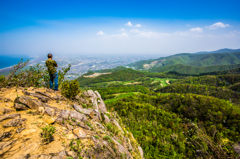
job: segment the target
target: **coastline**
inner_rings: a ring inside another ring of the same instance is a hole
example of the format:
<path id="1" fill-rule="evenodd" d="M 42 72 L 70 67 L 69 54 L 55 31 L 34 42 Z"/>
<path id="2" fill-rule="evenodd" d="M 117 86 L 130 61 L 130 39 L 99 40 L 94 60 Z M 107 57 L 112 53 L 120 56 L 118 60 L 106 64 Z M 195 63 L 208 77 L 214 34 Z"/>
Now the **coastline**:
<path id="1" fill-rule="evenodd" d="M 0 69 L 0 74 L 6 73 L 7 72 L 11 70 L 14 65 L 7 67 L 5 67 Z M 27 66 L 35 61 L 33 60 L 36 60 L 36 58 L 32 59 L 31 59 L 27 65 Z M 15 66 L 17 64 L 16 62 Z"/>

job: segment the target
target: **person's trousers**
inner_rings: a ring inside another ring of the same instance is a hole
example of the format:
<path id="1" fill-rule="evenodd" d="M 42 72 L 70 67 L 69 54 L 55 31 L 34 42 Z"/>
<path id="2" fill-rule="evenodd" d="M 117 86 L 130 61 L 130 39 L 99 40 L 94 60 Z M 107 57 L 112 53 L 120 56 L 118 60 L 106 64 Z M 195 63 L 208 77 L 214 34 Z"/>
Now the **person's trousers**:
<path id="1" fill-rule="evenodd" d="M 57 72 L 53 74 L 50 74 L 50 88 L 53 89 L 53 81 L 55 84 L 54 90 L 58 90 L 58 76 Z"/>

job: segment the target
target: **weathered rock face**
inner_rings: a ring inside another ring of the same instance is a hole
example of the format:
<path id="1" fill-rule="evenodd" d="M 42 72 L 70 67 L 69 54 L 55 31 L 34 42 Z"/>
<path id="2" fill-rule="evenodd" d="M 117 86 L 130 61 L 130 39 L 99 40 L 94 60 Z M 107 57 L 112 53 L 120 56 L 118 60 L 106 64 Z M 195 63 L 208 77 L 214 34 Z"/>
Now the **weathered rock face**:
<path id="1" fill-rule="evenodd" d="M 0 122 L 7 119 L 11 119 L 19 117 L 21 117 L 21 114 L 17 113 L 19 114 L 6 114 L 2 116 L 0 116 Z"/>
<path id="2" fill-rule="evenodd" d="M 5 114 L 10 113 L 15 111 L 13 109 L 9 109 L 4 107 L 0 107 L 0 115 L 1 115 Z"/>
<path id="3" fill-rule="evenodd" d="M 16 103 L 14 104 L 16 109 L 19 110 L 27 110 L 28 108 L 28 107 L 22 104 Z"/>
<path id="4" fill-rule="evenodd" d="M 16 127 L 22 125 L 23 123 L 26 119 L 13 119 L 11 120 L 2 126 L 5 127 Z"/>
<path id="5" fill-rule="evenodd" d="M 84 90 L 83 94 L 87 97 L 90 97 L 90 99 L 92 103 L 93 109 L 99 110 L 100 111 L 104 113 L 107 112 L 106 106 L 103 100 L 102 99 L 100 94 L 96 91 L 93 92 L 92 90 L 88 90 L 86 93 Z"/>
<path id="6" fill-rule="evenodd" d="M 66 119 L 64 120 L 70 119 L 68 120 L 72 119 L 70 120 L 75 119 L 77 121 L 87 121 L 87 119 L 85 115 L 78 112 L 74 111 L 63 110 L 63 112 L 62 110 L 58 117 L 59 118 Z"/>
<path id="7" fill-rule="evenodd" d="M 233 147 L 236 153 L 240 154 L 240 142 L 236 143 L 233 145 Z"/>
<path id="8" fill-rule="evenodd" d="M 19 98 L 16 98 L 15 102 L 17 103 L 21 103 L 27 106 L 32 109 L 38 110 L 38 106 L 39 107 L 43 105 L 42 102 L 38 101 L 39 100 L 28 98 L 30 97 L 23 96 Z"/>
<path id="9" fill-rule="evenodd" d="M 79 100 L 67 100 L 59 93 L 57 93 L 48 89 L 28 88 L 24 88 L 18 89 L 14 88 L 4 89 L 7 93 L 1 98 L 4 106 L 7 104 L 12 107 L 6 108 L 0 105 L 0 158 L 29 159 L 53 159 L 80 158 L 101 158 L 103 159 L 114 158 L 118 159 L 123 158 L 142 158 L 143 155 L 131 133 L 128 133 L 120 123 L 113 113 L 108 112 L 100 94 L 96 91 L 88 90 L 75 98 Z M 50 142 L 46 144 L 41 142 L 44 136 L 42 128 L 46 128 L 47 125 L 55 127 L 55 131 Z M 107 124 L 115 125 L 115 130 L 108 130 Z M 84 103 L 88 105 L 83 108 L 82 106 Z M 16 98 L 17 94 L 21 97 Z"/>

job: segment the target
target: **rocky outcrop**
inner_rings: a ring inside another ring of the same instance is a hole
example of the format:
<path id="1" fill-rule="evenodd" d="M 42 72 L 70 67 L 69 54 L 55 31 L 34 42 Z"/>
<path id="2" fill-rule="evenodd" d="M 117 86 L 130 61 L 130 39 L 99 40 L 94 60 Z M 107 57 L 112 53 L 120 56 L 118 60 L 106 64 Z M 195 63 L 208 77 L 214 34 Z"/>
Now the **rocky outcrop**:
<path id="1" fill-rule="evenodd" d="M 26 119 L 22 119 L 18 118 L 20 119 L 13 119 L 8 122 L 7 123 L 2 126 L 4 127 L 14 127 L 21 126 Z"/>
<path id="2" fill-rule="evenodd" d="M 0 107 L 0 115 L 1 115 L 5 114 L 10 113 L 15 111 L 13 109 L 9 109 L 4 107 Z"/>
<path id="3" fill-rule="evenodd" d="M 21 114 L 17 113 L 19 114 L 7 114 L 0 116 L 0 122 L 7 119 L 12 119 L 17 117 L 21 117 Z"/>
<path id="4" fill-rule="evenodd" d="M 19 98 L 17 98 L 15 99 L 15 103 L 19 103 L 23 104 L 32 109 L 38 110 L 38 106 L 39 107 L 43 105 L 42 102 L 39 101 L 35 99 L 31 99 L 30 97 L 22 96 Z"/>
<path id="5" fill-rule="evenodd" d="M 22 104 L 16 103 L 14 105 L 17 110 L 27 110 L 28 108 L 28 107 Z"/>
<path id="6" fill-rule="evenodd" d="M 236 153 L 240 154 L 240 142 L 236 143 L 233 145 L 233 147 Z"/>
<path id="7" fill-rule="evenodd" d="M 9 158 L 28 159 L 49 159 L 84 158 L 101 158 L 103 159 L 114 158 L 118 159 L 123 158 L 141 158 L 142 153 L 138 147 L 137 143 L 131 134 L 124 129 L 115 114 L 107 111 L 106 106 L 100 95 L 97 91 L 88 90 L 77 96 L 72 100 L 68 100 L 59 93 L 57 93 L 48 89 L 28 88 L 22 88 L 16 91 L 16 88 L 11 88 L 14 92 L 18 93 L 18 97 L 14 99 L 11 93 L 11 98 L 6 96 L 2 97 L 4 103 L 4 100 L 15 109 L 0 107 L 0 127 L 0 156 L 7 159 Z M 55 127 L 55 131 L 50 142 L 46 144 L 41 142 L 43 137 L 43 128 L 50 125 Z M 113 128 L 109 128 L 112 124 Z M 3 90 L 8 92 L 8 89 Z M 9 98 L 9 100 L 4 99 Z"/>
<path id="8" fill-rule="evenodd" d="M 106 106 L 103 100 L 102 99 L 100 94 L 96 91 L 93 92 L 92 90 L 88 90 L 87 92 L 85 91 L 82 93 L 87 97 L 89 97 L 92 103 L 92 104 L 93 109 L 99 110 L 99 111 L 104 113 L 107 112 Z"/>

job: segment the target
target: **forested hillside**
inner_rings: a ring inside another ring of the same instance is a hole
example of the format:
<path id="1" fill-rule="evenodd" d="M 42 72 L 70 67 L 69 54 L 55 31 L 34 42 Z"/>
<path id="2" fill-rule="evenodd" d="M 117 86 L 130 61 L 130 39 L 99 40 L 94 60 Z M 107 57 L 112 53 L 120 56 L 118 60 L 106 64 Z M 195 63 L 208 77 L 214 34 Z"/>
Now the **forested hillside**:
<path id="1" fill-rule="evenodd" d="M 173 71 L 184 74 L 196 74 L 212 72 L 219 71 L 224 71 L 240 67 L 240 51 L 238 50 L 227 50 L 229 51 L 206 53 L 194 54 L 186 53 L 178 54 L 166 57 L 162 57 L 158 59 L 145 60 L 130 64 L 128 66 L 138 70 L 140 69 L 143 70 L 148 70 L 152 72 L 164 72 Z"/>
<path id="2" fill-rule="evenodd" d="M 240 97 L 239 86 L 240 80 L 239 69 L 234 69 L 226 71 L 208 73 L 208 75 L 194 75 L 182 74 L 175 72 L 155 73 L 121 68 L 102 71 L 110 73 L 91 78 L 82 76 L 78 78 L 80 85 L 83 89 L 90 88 L 98 91 L 101 95 L 110 111 L 116 111 L 120 116 L 127 129 L 131 132 L 143 148 L 145 158 L 149 159 L 160 158 L 220 158 L 235 157 L 239 156 L 238 151 L 238 143 L 240 140 Z"/>
<path id="3" fill-rule="evenodd" d="M 174 71 L 183 74 L 190 74 L 192 75 L 197 74 L 201 74 L 211 72 L 220 71 L 224 71 L 236 68 L 240 68 L 240 64 L 228 65 L 218 65 L 202 67 L 198 67 L 187 65 L 179 64 L 175 64 L 177 65 L 173 65 L 162 67 L 154 67 L 150 69 L 149 70 L 149 71 L 154 72 L 165 72 Z"/>

